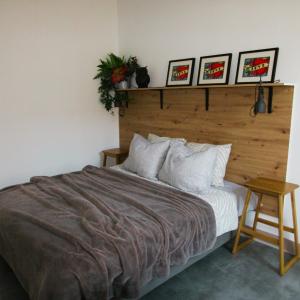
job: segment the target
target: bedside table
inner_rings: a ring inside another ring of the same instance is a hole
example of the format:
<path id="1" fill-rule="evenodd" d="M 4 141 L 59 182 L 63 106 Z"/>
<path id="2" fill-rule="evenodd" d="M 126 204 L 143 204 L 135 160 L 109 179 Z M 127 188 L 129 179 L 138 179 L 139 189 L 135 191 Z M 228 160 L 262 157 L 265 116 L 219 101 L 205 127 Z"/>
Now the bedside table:
<path id="1" fill-rule="evenodd" d="M 123 162 L 126 158 L 128 154 L 128 151 L 123 149 L 117 148 L 112 148 L 114 149 L 109 149 L 102 151 L 103 155 L 103 167 L 105 167 L 107 162 L 107 157 L 110 157 L 115 158 L 116 162 L 116 164 L 119 164 Z M 101 156 L 101 153 L 100 154 Z"/>
<path id="2" fill-rule="evenodd" d="M 299 186 L 295 184 L 279 181 L 263 178 L 249 180 L 245 185 L 248 189 L 248 191 L 245 202 L 242 215 L 240 219 L 239 225 L 232 252 L 234 254 L 251 243 L 254 238 L 260 239 L 279 246 L 280 275 L 284 275 L 300 258 L 300 253 L 298 245 L 298 232 L 295 196 L 295 191 Z M 272 222 L 258 216 L 263 205 L 262 201 L 263 195 L 267 195 L 272 196 L 277 206 L 278 204 L 278 223 Z M 259 196 L 253 226 L 252 228 L 244 225 L 248 208 L 252 192 L 256 192 Z M 284 257 L 284 231 L 286 231 L 294 234 L 295 248 L 295 254 L 286 264 Z M 293 228 L 289 227 L 283 225 L 283 216 L 284 196 L 290 192 L 291 197 L 291 202 L 293 222 Z M 262 223 L 273 227 L 278 228 L 279 236 L 278 238 L 274 237 L 256 229 L 258 223 Z M 247 234 L 251 238 L 240 244 L 239 243 L 241 233 Z"/>

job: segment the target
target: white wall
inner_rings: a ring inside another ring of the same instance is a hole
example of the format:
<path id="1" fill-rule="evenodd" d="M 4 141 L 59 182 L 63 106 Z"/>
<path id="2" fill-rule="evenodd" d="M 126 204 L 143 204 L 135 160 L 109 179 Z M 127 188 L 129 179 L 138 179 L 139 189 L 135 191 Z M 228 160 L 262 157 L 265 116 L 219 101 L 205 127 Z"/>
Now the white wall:
<path id="1" fill-rule="evenodd" d="M 77 170 L 88 164 L 98 165 L 99 161 L 98 151 L 104 148 L 118 145 L 118 117 L 107 113 L 98 100 L 97 88 L 98 82 L 91 80 L 95 74 L 99 58 L 111 51 L 116 52 L 118 48 L 117 1 L 93 0 L 55 0 L 51 1 L 21 0 L 0 0 L 0 187 L 26 181 L 33 175 L 48 175 Z"/>
<path id="2" fill-rule="evenodd" d="M 121 54 L 137 55 L 141 62 L 149 67 L 152 87 L 165 85 L 168 61 L 174 59 L 193 57 L 197 58 L 195 74 L 197 74 L 199 60 L 199 56 L 232 52 L 233 58 L 230 80 L 234 84 L 238 51 L 259 49 L 277 46 L 280 48 L 276 79 L 296 85 L 296 92 L 294 101 L 292 127 L 288 167 L 288 180 L 300 184 L 300 108 L 298 87 L 300 83 L 300 61 L 299 56 L 300 50 L 300 21 L 299 17 L 300 1 L 296 0 L 285 1 L 281 0 L 255 0 L 251 1 L 231 0 L 226 1 L 220 0 L 188 0 L 184 1 L 166 0 L 162 1 L 158 0 L 118 0 L 119 24 L 119 50 Z M 286 201 L 285 213 L 287 225 L 291 223 L 289 201 Z M 300 202 L 300 191 L 296 195 Z M 298 216 L 300 216 L 300 206 L 298 206 Z M 193 82 L 196 84 L 196 77 Z"/>

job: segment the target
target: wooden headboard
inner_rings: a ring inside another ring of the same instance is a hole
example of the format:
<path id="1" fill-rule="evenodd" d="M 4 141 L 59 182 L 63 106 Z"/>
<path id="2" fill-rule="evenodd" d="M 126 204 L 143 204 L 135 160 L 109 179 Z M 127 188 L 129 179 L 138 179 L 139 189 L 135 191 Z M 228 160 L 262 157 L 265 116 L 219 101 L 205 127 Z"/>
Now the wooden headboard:
<path id="1" fill-rule="evenodd" d="M 255 87 L 251 86 L 217 88 L 209 87 L 209 110 L 205 111 L 205 90 L 189 88 L 175 89 L 164 89 L 164 108 L 160 109 L 160 90 L 148 90 L 129 91 L 129 106 L 120 113 L 120 147 L 128 148 L 134 132 L 139 133 L 146 137 L 151 132 L 162 136 L 183 137 L 190 141 L 204 143 L 222 144 L 231 143 L 233 148 L 227 168 L 226 179 L 242 184 L 250 178 L 262 176 L 278 179 L 285 179 L 286 175 L 290 130 L 291 115 L 294 87 L 289 85 L 278 85 L 273 88 L 273 113 L 259 114 L 254 118 L 250 116 L 250 109 L 254 102 L 255 96 Z M 266 87 L 265 92 L 266 103 L 268 98 L 268 90 Z"/>

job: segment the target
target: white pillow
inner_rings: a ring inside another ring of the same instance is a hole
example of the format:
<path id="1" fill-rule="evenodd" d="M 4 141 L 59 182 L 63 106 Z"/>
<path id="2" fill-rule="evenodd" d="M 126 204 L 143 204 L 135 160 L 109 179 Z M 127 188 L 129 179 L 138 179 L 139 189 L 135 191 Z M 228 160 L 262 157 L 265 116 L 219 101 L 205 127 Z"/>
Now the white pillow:
<path id="1" fill-rule="evenodd" d="M 181 142 L 185 144 L 186 142 L 187 141 L 183 138 L 175 138 L 167 137 L 163 137 L 150 133 L 148 135 L 148 140 L 151 142 L 158 142 L 170 140 L 171 142 L 175 141 L 176 142 Z"/>
<path id="2" fill-rule="evenodd" d="M 226 167 L 228 162 L 231 150 L 231 144 L 219 145 L 206 144 L 194 143 L 188 143 L 187 146 L 188 147 L 194 151 L 205 151 L 209 149 L 213 148 L 217 150 L 217 156 L 215 168 L 213 172 L 212 185 L 217 186 L 224 186 L 224 182 L 223 180 L 225 176 L 226 171 Z"/>
<path id="3" fill-rule="evenodd" d="M 159 173 L 159 179 L 171 185 L 187 192 L 198 193 L 208 190 L 210 187 L 212 179 L 212 175 L 215 164 L 217 152 L 216 149 L 212 148 L 205 151 L 196 152 L 182 144 L 178 143 L 171 146 L 169 150 L 165 161 L 162 168 Z"/>
<path id="4" fill-rule="evenodd" d="M 170 141 L 165 141 L 154 143 L 152 143 L 140 135 L 135 133 L 131 142 L 128 157 L 123 164 L 124 168 L 141 176 L 150 179 L 157 179 L 157 175 L 165 159 L 168 149 L 169 149 Z"/>

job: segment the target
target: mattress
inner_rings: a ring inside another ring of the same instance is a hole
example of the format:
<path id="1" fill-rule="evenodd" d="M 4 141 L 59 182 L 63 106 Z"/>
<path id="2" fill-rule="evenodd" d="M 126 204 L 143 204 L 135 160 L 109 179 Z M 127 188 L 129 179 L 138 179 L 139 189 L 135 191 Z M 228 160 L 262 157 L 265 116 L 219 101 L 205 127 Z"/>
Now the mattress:
<path id="1" fill-rule="evenodd" d="M 235 183 L 228 181 L 224 181 L 224 187 L 213 187 L 205 193 L 197 194 L 191 193 L 193 194 L 209 203 L 212 207 L 215 215 L 216 223 L 216 233 L 217 237 L 227 232 L 232 231 L 237 229 L 238 225 L 238 217 L 241 215 L 247 190 L 245 187 Z M 122 168 L 122 165 L 115 165 L 117 166 L 110 167 L 114 169 L 132 176 L 141 177 L 137 175 Z M 252 196 L 249 207 L 249 211 L 254 210 L 256 206 L 257 201 L 257 197 L 254 193 Z M 157 183 L 157 184 L 169 186 L 169 185 L 165 183 L 158 180 L 142 179 L 147 180 Z"/>

